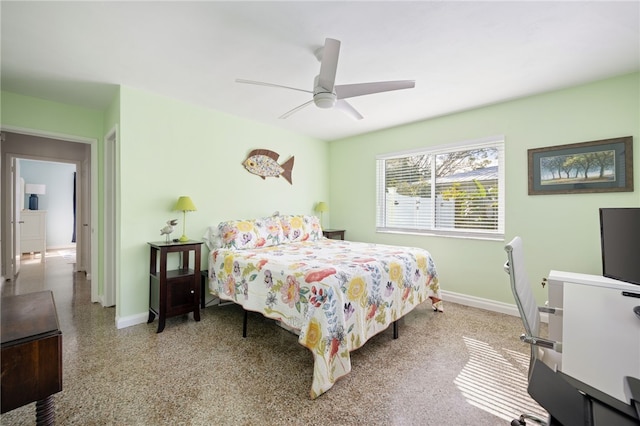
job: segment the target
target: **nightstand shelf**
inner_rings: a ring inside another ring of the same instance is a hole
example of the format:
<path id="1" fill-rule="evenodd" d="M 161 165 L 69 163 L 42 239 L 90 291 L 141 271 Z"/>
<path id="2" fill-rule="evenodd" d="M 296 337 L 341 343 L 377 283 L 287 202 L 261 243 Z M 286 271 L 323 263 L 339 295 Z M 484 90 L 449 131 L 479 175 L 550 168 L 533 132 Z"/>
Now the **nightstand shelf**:
<path id="1" fill-rule="evenodd" d="M 159 322 L 157 332 L 158 334 L 164 330 L 166 318 L 193 312 L 194 321 L 200 321 L 199 305 L 200 301 L 200 282 L 201 242 L 190 240 L 185 242 L 150 242 L 150 277 L 149 314 L 148 323 L 153 322 L 157 314 Z M 180 269 L 167 270 L 168 253 L 177 253 L 181 256 Z M 194 255 L 194 267 L 189 269 L 189 259 L 192 251 Z"/>
<path id="2" fill-rule="evenodd" d="M 327 238 L 344 240 L 345 230 L 341 229 L 323 229 L 323 236 Z"/>

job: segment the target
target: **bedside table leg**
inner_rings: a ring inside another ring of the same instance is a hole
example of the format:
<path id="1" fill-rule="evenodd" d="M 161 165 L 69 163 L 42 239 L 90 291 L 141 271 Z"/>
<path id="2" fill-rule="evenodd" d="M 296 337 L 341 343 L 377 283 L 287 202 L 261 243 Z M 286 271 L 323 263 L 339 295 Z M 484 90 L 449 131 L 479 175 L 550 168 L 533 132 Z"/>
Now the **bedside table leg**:
<path id="1" fill-rule="evenodd" d="M 159 322 L 158 326 L 157 333 L 161 333 L 164 330 L 165 326 L 165 318 L 163 317 L 159 317 Z"/>
<path id="2" fill-rule="evenodd" d="M 157 332 L 158 333 L 159 333 L 163 331 L 165 326 L 165 317 L 161 315 L 158 316 L 159 320 Z M 156 315 L 150 308 L 149 313 L 149 317 L 147 323 L 151 323 L 155 320 Z"/>
<path id="3" fill-rule="evenodd" d="M 246 310 L 244 310 L 243 323 L 243 338 L 246 338 L 247 334 L 247 329 L 248 315 L 248 311 Z"/>
<path id="4" fill-rule="evenodd" d="M 201 309 L 205 309 L 206 305 L 206 296 L 206 292 L 205 294 L 206 288 L 206 281 L 208 277 L 208 272 L 206 271 L 201 271 L 201 284 L 200 301 L 200 305 Z"/>

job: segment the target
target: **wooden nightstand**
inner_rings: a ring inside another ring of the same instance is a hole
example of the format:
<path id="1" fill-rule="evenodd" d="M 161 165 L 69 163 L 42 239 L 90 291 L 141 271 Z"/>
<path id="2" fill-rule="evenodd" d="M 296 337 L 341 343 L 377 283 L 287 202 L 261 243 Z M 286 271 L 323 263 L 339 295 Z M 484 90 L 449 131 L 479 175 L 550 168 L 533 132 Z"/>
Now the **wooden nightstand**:
<path id="1" fill-rule="evenodd" d="M 200 321 L 199 303 L 200 299 L 200 282 L 201 246 L 202 242 L 190 240 L 185 242 L 148 242 L 151 248 L 150 257 L 150 280 L 149 313 L 148 323 L 152 323 L 157 314 L 159 321 L 157 333 L 163 332 L 166 318 L 193 312 L 194 321 Z M 174 270 L 167 270 L 167 253 L 181 253 L 181 266 Z M 189 258 L 192 251 L 194 252 L 194 267 L 189 269 Z M 161 255 L 158 260 L 158 251 Z"/>
<path id="2" fill-rule="evenodd" d="M 345 230 L 339 229 L 324 229 L 323 231 L 323 235 L 327 238 L 344 240 L 344 238 Z"/>

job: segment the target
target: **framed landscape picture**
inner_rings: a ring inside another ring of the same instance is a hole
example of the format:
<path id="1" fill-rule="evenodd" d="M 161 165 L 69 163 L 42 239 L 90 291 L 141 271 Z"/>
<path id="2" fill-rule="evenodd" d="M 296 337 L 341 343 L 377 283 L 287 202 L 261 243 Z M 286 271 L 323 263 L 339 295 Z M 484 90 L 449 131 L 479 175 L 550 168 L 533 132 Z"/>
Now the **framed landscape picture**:
<path id="1" fill-rule="evenodd" d="M 632 136 L 532 149 L 528 149 L 528 195 L 606 192 L 628 192 L 633 191 L 633 145 Z"/>

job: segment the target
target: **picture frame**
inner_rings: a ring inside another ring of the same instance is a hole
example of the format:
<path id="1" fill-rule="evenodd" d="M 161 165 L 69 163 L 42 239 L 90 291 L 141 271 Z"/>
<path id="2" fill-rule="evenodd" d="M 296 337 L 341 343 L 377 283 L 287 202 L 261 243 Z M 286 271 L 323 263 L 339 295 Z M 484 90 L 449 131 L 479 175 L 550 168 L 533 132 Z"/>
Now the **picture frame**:
<path id="1" fill-rule="evenodd" d="M 583 193 L 618 192 L 630 192 L 634 190 L 633 183 L 633 136 L 622 137 L 570 144 L 531 149 L 528 150 L 528 195 L 570 194 Z"/>

